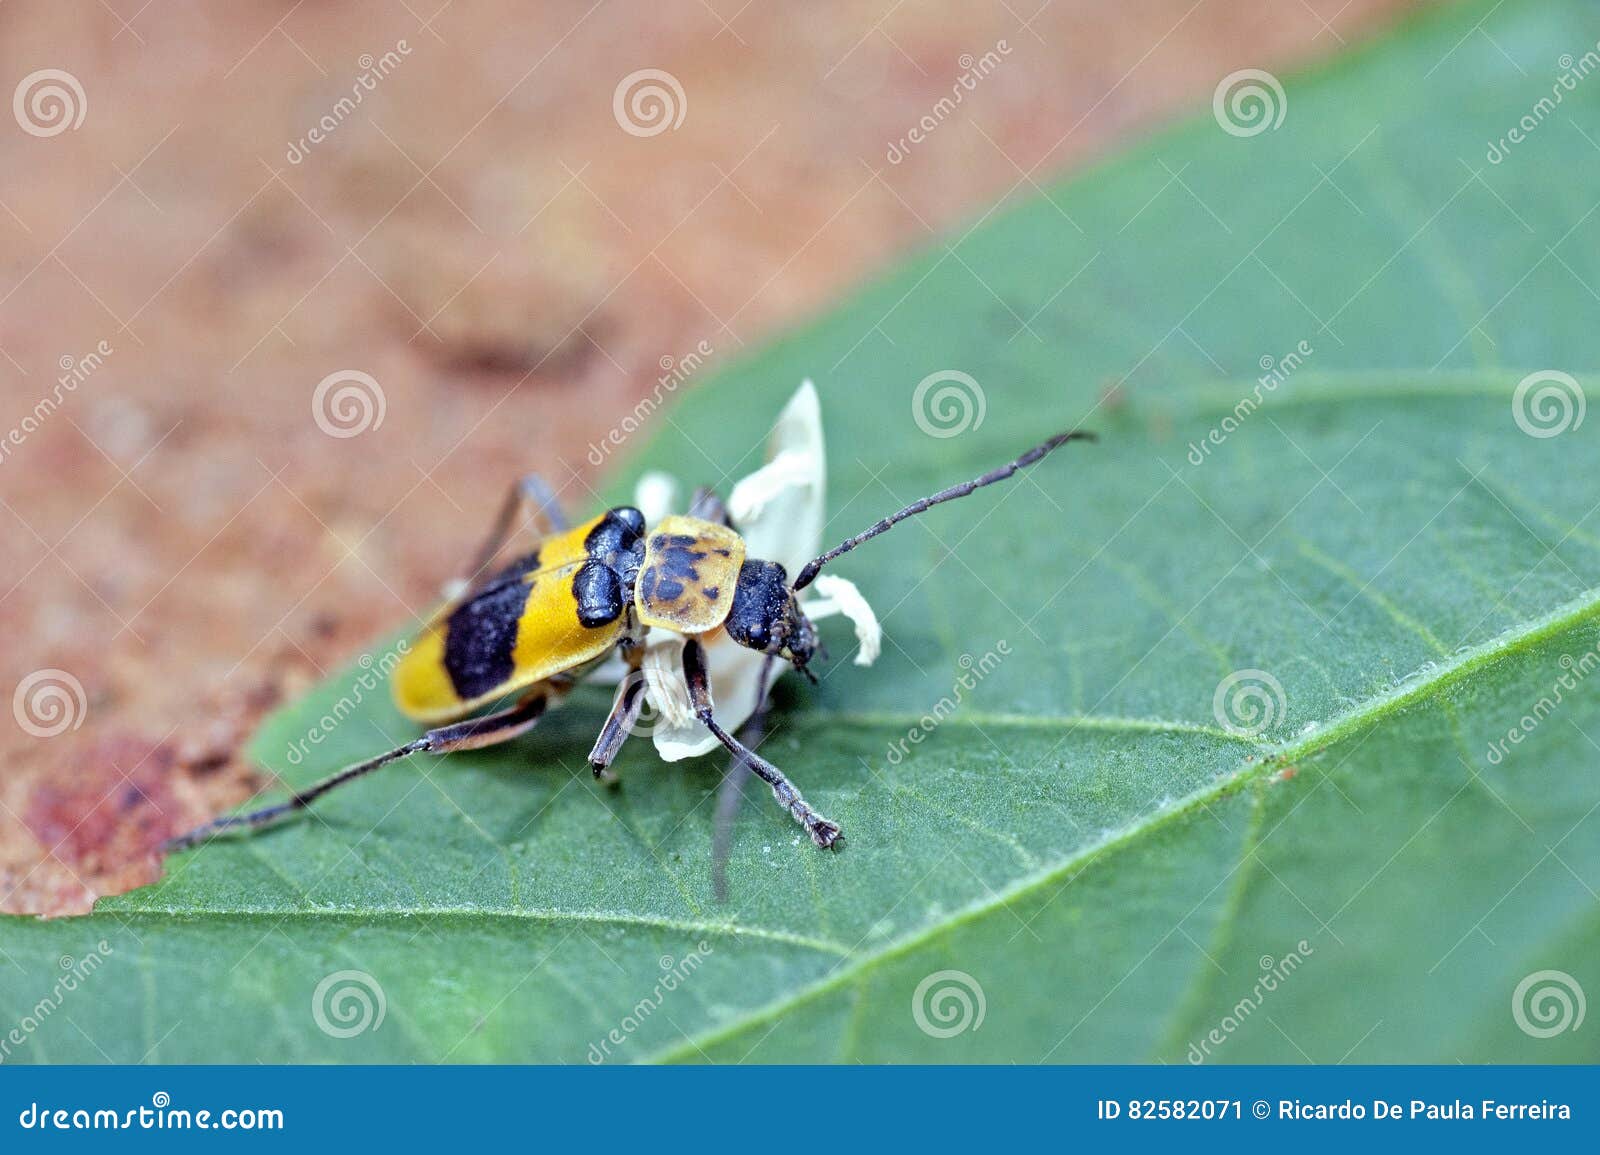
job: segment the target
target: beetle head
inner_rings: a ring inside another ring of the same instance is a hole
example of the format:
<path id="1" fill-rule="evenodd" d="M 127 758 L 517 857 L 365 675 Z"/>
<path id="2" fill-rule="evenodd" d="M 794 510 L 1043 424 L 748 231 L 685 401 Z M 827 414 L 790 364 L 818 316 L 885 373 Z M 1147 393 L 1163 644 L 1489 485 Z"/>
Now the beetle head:
<path id="1" fill-rule="evenodd" d="M 817 652 L 818 640 L 814 625 L 804 613 L 790 588 L 784 566 L 774 562 L 750 559 L 742 565 L 729 614 L 723 625 L 731 639 L 740 645 L 759 652 L 783 657 L 809 677 L 807 666 Z"/>

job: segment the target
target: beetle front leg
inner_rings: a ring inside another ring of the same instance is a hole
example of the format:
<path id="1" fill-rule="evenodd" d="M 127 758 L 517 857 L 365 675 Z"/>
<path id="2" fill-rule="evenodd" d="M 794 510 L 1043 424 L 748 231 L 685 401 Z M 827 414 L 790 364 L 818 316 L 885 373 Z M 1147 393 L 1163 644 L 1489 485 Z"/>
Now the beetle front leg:
<path id="1" fill-rule="evenodd" d="M 619 685 L 611 710 L 589 755 L 589 762 L 594 775 L 598 779 L 605 775 L 640 716 L 644 707 L 646 683 L 642 673 L 633 668 L 623 679 Z"/>
<path id="2" fill-rule="evenodd" d="M 721 727 L 715 719 L 703 645 L 692 636 L 685 643 L 683 655 L 684 672 L 693 708 L 697 717 L 727 750 L 770 785 L 775 798 L 805 830 L 818 848 L 829 849 L 842 837 L 841 827 L 815 811 L 780 769 L 758 755 Z"/>

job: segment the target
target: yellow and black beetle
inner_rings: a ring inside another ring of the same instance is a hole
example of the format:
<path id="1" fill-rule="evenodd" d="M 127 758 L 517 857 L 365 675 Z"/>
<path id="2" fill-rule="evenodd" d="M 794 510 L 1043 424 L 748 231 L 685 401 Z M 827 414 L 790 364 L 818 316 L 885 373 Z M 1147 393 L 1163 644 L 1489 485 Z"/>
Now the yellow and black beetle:
<path id="1" fill-rule="evenodd" d="M 746 545 L 717 496 L 701 490 L 687 515 L 669 515 L 650 528 L 638 508 L 620 505 L 578 526 L 567 526 L 550 488 L 531 474 L 513 487 L 470 571 L 475 576 L 433 616 L 392 673 L 394 701 L 409 719 L 435 727 L 406 744 L 337 772 L 277 805 L 215 820 L 166 843 L 168 851 L 187 848 L 225 830 L 257 827 L 305 807 L 330 790 L 415 752 L 438 754 L 501 743 L 526 731 L 613 651 L 635 666 L 651 628 L 683 635 L 683 672 L 694 714 L 724 748 L 770 785 L 775 797 L 822 849 L 832 847 L 842 834 L 838 825 L 815 812 L 785 775 L 717 722 L 702 641 L 722 631 L 734 642 L 805 672 L 818 649 L 817 633 L 797 598 L 825 565 L 909 517 L 1009 477 L 1071 440 L 1094 439 L 1091 433 L 1071 431 L 1058 434 L 1003 466 L 914 502 L 808 562 L 791 583 L 782 564 L 746 556 Z M 644 681 L 624 678 L 589 758 L 597 777 L 611 764 L 644 708 Z M 535 548 L 497 570 L 490 567 L 530 504 L 550 527 Z M 515 697 L 510 707 L 474 717 L 476 710 Z"/>

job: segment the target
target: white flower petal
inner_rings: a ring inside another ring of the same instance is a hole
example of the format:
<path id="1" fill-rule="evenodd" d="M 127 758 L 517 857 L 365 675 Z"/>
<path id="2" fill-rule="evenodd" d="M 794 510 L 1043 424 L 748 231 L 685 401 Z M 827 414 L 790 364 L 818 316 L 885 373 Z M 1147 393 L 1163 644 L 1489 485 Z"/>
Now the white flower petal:
<path id="1" fill-rule="evenodd" d="M 779 416 L 768 442 L 766 467 L 735 485 L 729 500 L 730 515 L 747 542 L 747 556 L 780 563 L 791 576 L 820 551 L 824 519 L 826 464 L 819 399 L 813 382 L 805 380 Z"/>
<path id="2" fill-rule="evenodd" d="M 694 717 L 682 668 L 683 638 L 656 631 L 647 647 L 645 661 L 648 703 L 660 713 L 651 736 L 660 757 L 668 763 L 706 754 L 720 748 L 717 739 Z M 707 672 L 712 687 L 713 703 L 720 724 L 733 733 L 756 711 L 758 682 L 766 656 L 740 646 L 721 635 L 705 640 Z M 775 666 L 775 673 L 787 667 L 781 664 Z"/>
<path id="3" fill-rule="evenodd" d="M 642 475 L 636 485 L 634 503 L 644 516 L 647 525 L 652 525 L 677 510 L 680 484 L 673 476 L 662 471 L 649 471 Z"/>
<path id="4" fill-rule="evenodd" d="M 684 728 L 696 723 L 687 686 L 682 671 L 683 638 L 674 634 L 663 632 L 653 637 L 646 647 L 641 667 L 646 683 L 648 700 L 658 714 L 661 723 L 670 728 Z"/>
<path id="5" fill-rule="evenodd" d="M 825 514 L 826 460 L 819 399 L 812 381 L 805 380 L 779 415 L 767 445 L 764 466 L 735 484 L 728 497 L 729 514 L 746 541 L 748 557 L 779 562 L 792 577 L 821 550 Z M 682 666 L 683 637 L 655 628 L 649 634 L 642 663 L 648 703 L 657 715 L 651 737 L 661 759 L 672 762 L 717 750 L 719 743 L 693 714 Z M 718 720 L 729 732 L 736 732 L 755 712 L 766 656 L 738 645 L 720 631 L 701 639 Z M 882 631 L 875 615 L 855 585 L 844 579 L 821 574 L 808 594 L 804 607 L 811 618 L 841 614 L 853 622 L 859 643 L 856 664 L 868 665 L 881 653 Z M 642 476 L 636 489 L 635 504 L 652 525 L 680 508 L 680 486 L 672 476 L 655 470 Z M 773 664 L 774 679 L 790 667 L 785 661 Z M 619 668 L 608 663 L 602 673 Z"/>
<path id="6" fill-rule="evenodd" d="M 882 646 L 882 629 L 876 614 L 854 583 L 836 575 L 820 574 L 812 585 L 820 597 L 806 604 L 806 614 L 814 620 L 840 614 L 849 619 L 854 627 L 859 646 L 853 664 L 864 667 L 872 665 L 880 654 Z"/>

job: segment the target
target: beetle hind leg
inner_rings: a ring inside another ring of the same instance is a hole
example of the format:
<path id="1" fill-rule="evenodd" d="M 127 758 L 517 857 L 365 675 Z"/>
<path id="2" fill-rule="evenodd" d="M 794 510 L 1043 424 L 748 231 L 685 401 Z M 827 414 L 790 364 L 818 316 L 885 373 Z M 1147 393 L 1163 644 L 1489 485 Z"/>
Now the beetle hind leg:
<path id="1" fill-rule="evenodd" d="M 825 850 L 832 847 L 843 837 L 841 828 L 815 811 L 779 768 L 758 755 L 725 730 L 715 719 L 703 646 L 696 638 L 686 640 L 683 656 L 684 671 L 692 704 L 697 717 L 726 749 L 769 785 L 775 798 L 807 832 L 816 846 Z"/>
<path id="2" fill-rule="evenodd" d="M 420 737 L 372 758 L 347 767 L 290 796 L 286 801 L 239 815 L 223 816 L 161 844 L 164 854 L 189 849 L 228 831 L 256 829 L 303 809 L 328 792 L 399 759 L 417 753 L 441 754 L 491 745 L 511 739 L 533 727 L 541 719 L 553 696 L 552 688 L 543 687 L 527 695 L 510 709 L 431 730 Z"/>
<path id="3" fill-rule="evenodd" d="M 490 574 L 492 565 L 502 549 L 522 523 L 525 514 L 531 512 L 540 521 L 539 532 L 561 532 L 569 528 L 570 522 L 561 507 L 557 493 L 540 475 L 530 473 L 519 479 L 508 491 L 489 533 L 472 560 L 466 576 L 451 583 L 451 593 L 458 596 L 475 588 Z"/>

